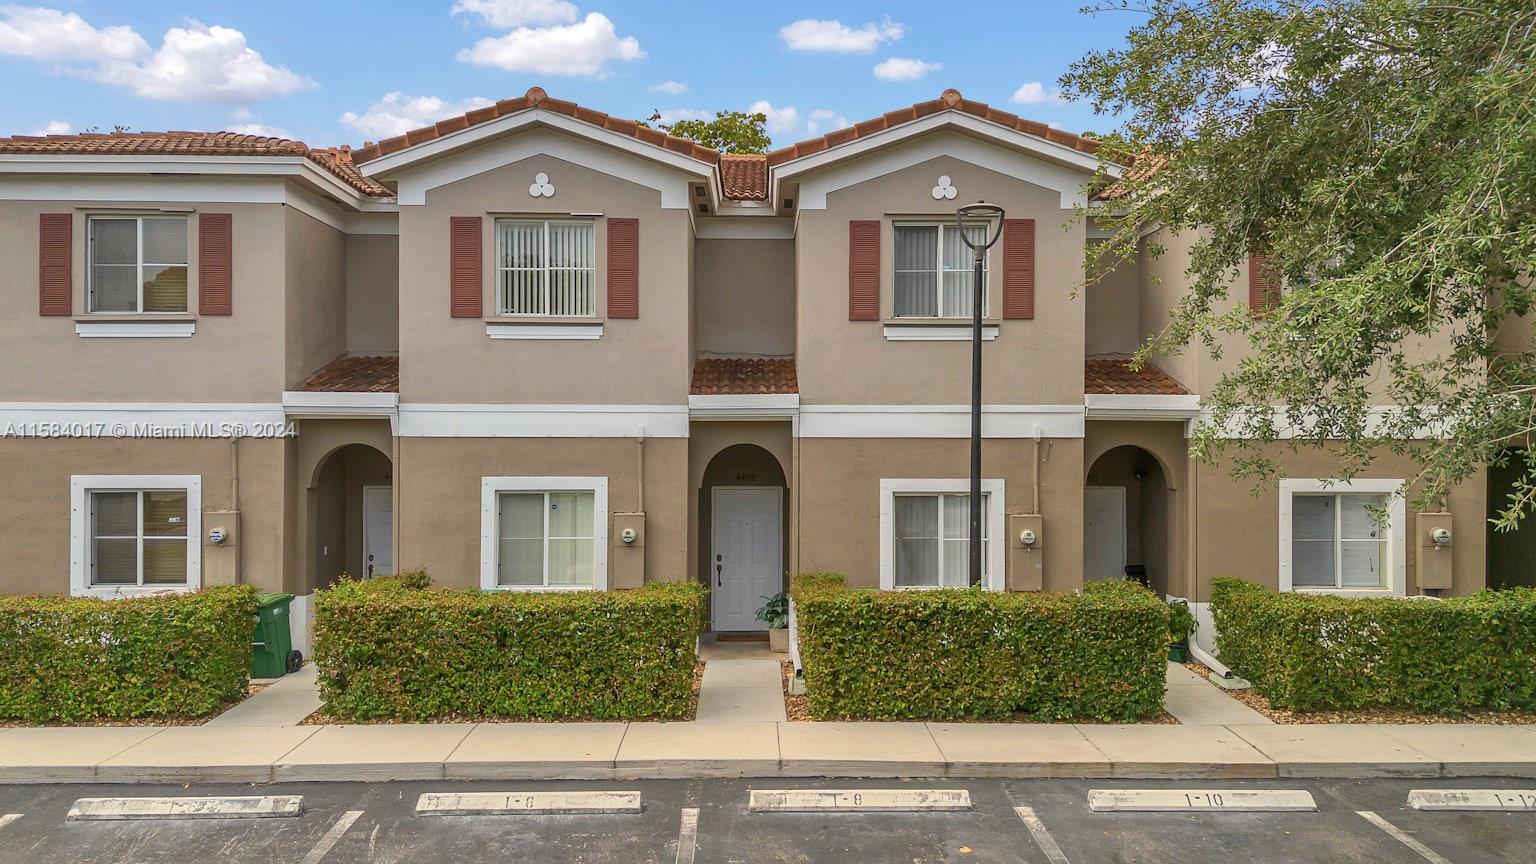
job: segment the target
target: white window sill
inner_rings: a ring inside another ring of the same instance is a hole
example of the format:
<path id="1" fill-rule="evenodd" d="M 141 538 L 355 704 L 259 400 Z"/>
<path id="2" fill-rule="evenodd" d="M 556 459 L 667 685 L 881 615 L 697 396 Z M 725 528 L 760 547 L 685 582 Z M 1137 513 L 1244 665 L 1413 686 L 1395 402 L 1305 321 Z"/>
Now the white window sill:
<path id="1" fill-rule="evenodd" d="M 973 325 L 965 324 L 949 326 L 894 324 L 887 323 L 884 327 L 884 338 L 888 341 L 929 341 L 968 342 L 973 340 Z M 984 324 L 982 328 L 982 341 L 994 341 L 998 336 L 999 326 Z"/>
<path id="2" fill-rule="evenodd" d="M 554 586 L 537 586 L 531 585 L 527 586 L 515 585 L 498 585 L 488 590 L 522 593 L 563 593 L 589 591 L 597 590 L 595 586 L 589 585 Z"/>
<path id="3" fill-rule="evenodd" d="M 149 320 L 143 321 L 117 320 L 90 321 L 77 319 L 75 327 L 77 335 L 84 338 L 184 338 L 191 337 L 195 332 L 195 320 Z"/>
<path id="4" fill-rule="evenodd" d="M 92 586 L 84 588 L 75 588 L 70 596 L 103 599 L 122 599 L 126 598 L 188 593 L 195 590 L 186 585 L 138 586 L 122 585 L 124 586 Z"/>
<path id="5" fill-rule="evenodd" d="M 599 340 L 604 332 L 602 323 L 564 324 L 487 322 L 486 333 L 489 338 L 501 340 Z"/>
<path id="6" fill-rule="evenodd" d="M 1331 596 L 1350 598 L 1386 598 L 1401 597 L 1405 595 L 1392 588 L 1352 588 L 1298 587 L 1294 586 L 1289 590 L 1295 594 L 1301 594 Z"/>

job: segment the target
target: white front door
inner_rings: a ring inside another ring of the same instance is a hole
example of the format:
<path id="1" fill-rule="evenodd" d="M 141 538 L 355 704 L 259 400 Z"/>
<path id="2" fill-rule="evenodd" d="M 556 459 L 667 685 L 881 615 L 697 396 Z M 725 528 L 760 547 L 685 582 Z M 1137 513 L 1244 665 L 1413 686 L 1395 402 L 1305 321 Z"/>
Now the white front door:
<path id="1" fill-rule="evenodd" d="M 756 612 L 765 602 L 764 597 L 778 593 L 782 584 L 782 487 L 714 487 L 711 512 L 713 541 L 709 567 L 711 581 L 714 631 L 745 631 L 766 629 L 766 623 L 756 620 Z"/>
<path id="2" fill-rule="evenodd" d="M 364 486 L 363 491 L 363 568 L 365 577 L 393 573 L 392 548 L 392 488 L 388 486 Z"/>
<path id="3" fill-rule="evenodd" d="M 1084 487 L 1084 581 L 1092 581 L 1124 578 L 1126 550 L 1126 500 L 1124 487 Z"/>

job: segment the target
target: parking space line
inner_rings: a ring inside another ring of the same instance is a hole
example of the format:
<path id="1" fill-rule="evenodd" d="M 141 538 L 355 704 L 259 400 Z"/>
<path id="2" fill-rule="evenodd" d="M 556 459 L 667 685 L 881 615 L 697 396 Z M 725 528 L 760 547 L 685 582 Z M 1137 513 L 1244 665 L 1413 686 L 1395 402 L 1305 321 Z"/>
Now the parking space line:
<path id="1" fill-rule="evenodd" d="M 302 860 L 299 864 L 318 864 L 358 818 L 363 815 L 363 811 L 346 811 Z"/>
<path id="2" fill-rule="evenodd" d="M 7 813 L 0 817 L 0 829 L 3 829 L 7 825 L 20 818 L 23 814 L 17 813 Z"/>
<path id="3" fill-rule="evenodd" d="M 1452 864 L 1449 860 L 1430 849 L 1422 843 L 1372 811 L 1367 810 L 1355 811 L 1360 816 L 1373 824 L 1432 864 Z"/>
<path id="4" fill-rule="evenodd" d="M 694 864 L 696 851 L 699 814 L 699 808 L 693 807 L 682 808 L 676 859 L 676 864 Z"/>
<path id="5" fill-rule="evenodd" d="M 1037 845 L 1052 864 L 1071 864 L 1043 823 L 1031 807 L 1021 805 L 1014 808 L 1016 814 L 1024 823 L 1030 832 Z"/>

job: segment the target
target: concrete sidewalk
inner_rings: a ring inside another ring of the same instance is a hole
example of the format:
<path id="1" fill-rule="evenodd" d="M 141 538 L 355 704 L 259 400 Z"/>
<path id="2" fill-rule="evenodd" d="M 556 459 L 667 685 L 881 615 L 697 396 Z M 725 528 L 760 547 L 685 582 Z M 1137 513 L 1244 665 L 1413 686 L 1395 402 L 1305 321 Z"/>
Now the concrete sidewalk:
<path id="1" fill-rule="evenodd" d="M 322 707 L 317 685 L 317 665 L 308 662 L 298 671 L 278 679 L 260 691 L 204 724 L 213 727 L 240 726 L 295 726 Z"/>
<path id="2" fill-rule="evenodd" d="M 1355 726 L 737 722 L 680 723 L 550 723 L 288 726 L 24 728 L 0 729 L 0 782 L 264 782 L 289 780 L 524 779 L 592 779 L 821 776 L 878 777 L 989 776 L 1019 778 L 1196 778 L 1536 776 L 1536 727 L 1472 725 L 1363 725 Z"/>

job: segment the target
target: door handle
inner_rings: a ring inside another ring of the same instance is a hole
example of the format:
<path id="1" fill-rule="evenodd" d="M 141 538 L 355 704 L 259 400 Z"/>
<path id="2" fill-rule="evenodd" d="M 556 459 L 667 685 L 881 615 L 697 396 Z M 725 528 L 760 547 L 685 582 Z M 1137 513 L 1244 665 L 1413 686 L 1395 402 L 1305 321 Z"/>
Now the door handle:
<path id="1" fill-rule="evenodd" d="M 721 563 L 723 560 L 723 555 L 717 555 L 716 561 L 717 587 L 723 587 L 723 564 Z"/>

